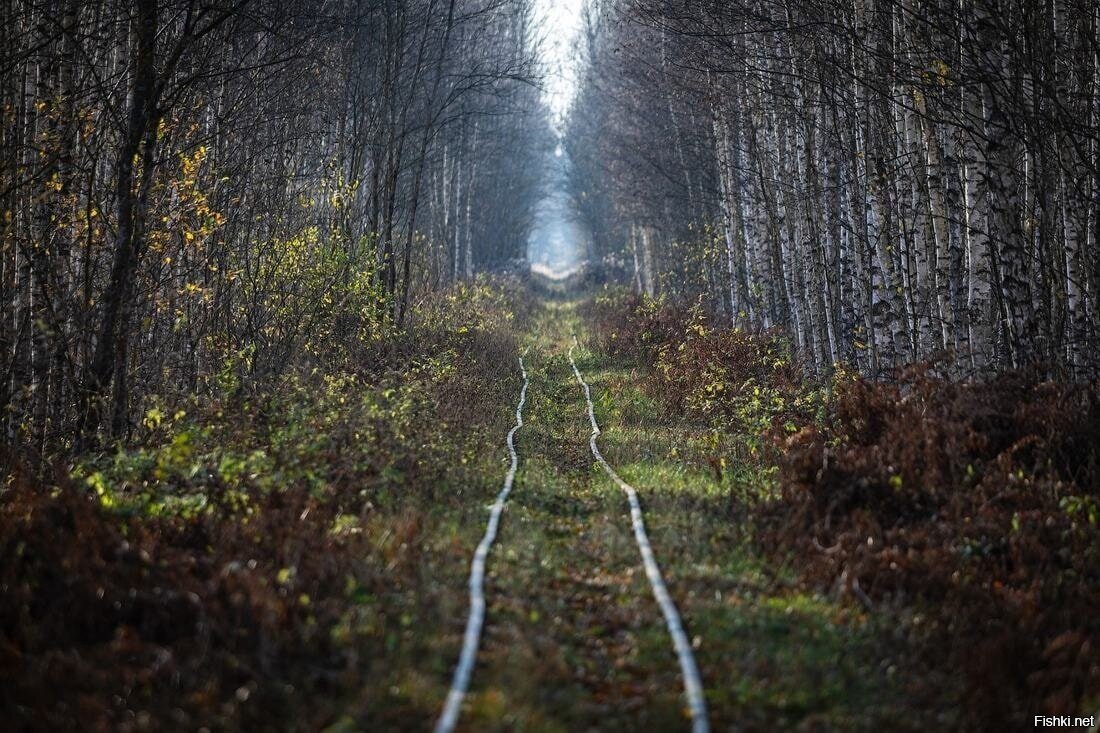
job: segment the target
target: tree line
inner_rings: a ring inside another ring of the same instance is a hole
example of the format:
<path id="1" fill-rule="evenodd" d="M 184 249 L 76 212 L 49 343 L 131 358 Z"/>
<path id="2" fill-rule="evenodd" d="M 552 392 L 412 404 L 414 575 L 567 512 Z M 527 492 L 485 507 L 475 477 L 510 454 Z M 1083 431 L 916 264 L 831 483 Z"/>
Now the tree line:
<path id="1" fill-rule="evenodd" d="M 1032 365 L 1072 379 L 1095 375 L 1100 365 L 1100 40 L 1096 0 L 605 0 L 588 6 L 584 44 L 588 69 L 572 113 L 567 143 L 572 163 L 572 197 L 593 232 L 596 257 L 650 294 L 669 293 L 699 298 L 745 328 L 784 328 L 805 360 L 825 371 L 842 362 L 878 376 L 908 362 L 933 359 L 959 376 Z"/>
<path id="2" fill-rule="evenodd" d="M 400 327 L 421 294 L 519 258 L 539 192 L 538 168 L 552 140 L 540 95 L 529 0 L 9 0 L 0 7 L 0 415 L 4 442 L 41 451 L 86 447 L 126 435 L 145 408 L 160 398 L 235 389 L 279 377 L 289 365 L 337 357 L 349 342 Z"/>

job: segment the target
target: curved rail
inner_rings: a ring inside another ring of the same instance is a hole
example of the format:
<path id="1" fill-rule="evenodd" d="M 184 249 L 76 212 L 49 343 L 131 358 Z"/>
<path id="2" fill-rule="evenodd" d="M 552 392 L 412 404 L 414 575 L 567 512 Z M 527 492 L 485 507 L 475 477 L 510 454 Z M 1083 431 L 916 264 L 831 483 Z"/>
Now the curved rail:
<path id="1" fill-rule="evenodd" d="M 708 733 L 709 725 L 706 706 L 700 677 L 691 647 L 678 612 L 665 584 L 645 529 L 643 516 L 636 491 L 619 476 L 603 457 L 597 445 L 597 437 L 602 433 L 595 417 L 590 387 L 583 378 L 573 358 L 573 350 L 578 344 L 575 335 L 568 356 L 574 373 L 584 392 L 592 430 L 589 442 L 592 454 L 601 467 L 626 495 L 629 503 L 634 535 L 641 554 L 646 574 L 657 602 L 660 607 L 678 659 L 682 674 L 685 694 L 687 698 L 692 722 L 692 733 Z"/>
<path id="2" fill-rule="evenodd" d="M 518 364 L 524 380 L 516 412 L 516 423 L 507 434 L 507 445 L 511 461 L 503 486 L 490 509 L 490 515 L 485 534 L 475 550 L 468 584 L 470 595 L 470 610 L 466 625 L 461 653 L 443 709 L 434 729 L 436 733 L 452 733 L 457 722 L 462 702 L 467 691 L 479 644 L 485 615 L 484 580 L 486 559 L 497 534 L 505 502 L 512 489 L 518 466 L 518 456 L 514 444 L 514 436 L 523 425 L 522 413 L 529 381 L 521 356 Z"/>

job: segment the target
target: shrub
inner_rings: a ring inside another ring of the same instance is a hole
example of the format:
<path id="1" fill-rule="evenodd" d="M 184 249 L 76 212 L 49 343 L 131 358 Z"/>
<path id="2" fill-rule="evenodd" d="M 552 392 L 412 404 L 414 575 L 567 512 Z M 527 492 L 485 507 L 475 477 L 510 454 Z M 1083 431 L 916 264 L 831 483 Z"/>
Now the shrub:
<path id="1" fill-rule="evenodd" d="M 1017 373 L 973 384 L 932 378 L 926 369 L 917 369 L 890 385 L 853 377 L 838 381 L 825 422 L 790 436 L 775 435 L 783 500 L 771 508 L 776 529 L 763 536 L 762 546 L 777 545 L 794 553 L 803 576 L 820 587 L 845 590 L 869 605 L 885 601 L 917 608 L 913 630 L 925 643 L 927 651 L 965 673 L 967 708 L 976 727 L 1011 726 L 1041 710 L 1055 715 L 1080 710 L 1100 692 L 1100 627 L 1095 610 L 1100 599 L 1100 393 L 1095 386 L 1055 384 Z"/>
<path id="2" fill-rule="evenodd" d="M 792 433 L 815 418 L 820 408 L 821 394 L 815 383 L 808 381 L 792 356 L 788 340 L 777 330 L 755 333 L 721 325 L 700 307 L 683 307 L 614 289 L 595 299 L 588 316 L 596 325 L 597 342 L 611 353 L 637 360 L 655 369 L 650 387 L 671 414 L 684 415 L 715 432 L 715 443 L 727 445 L 736 461 L 762 462 L 771 444 L 762 438 L 774 429 Z"/>
<path id="3" fill-rule="evenodd" d="M 679 336 L 688 317 L 688 311 L 666 301 L 649 298 L 624 289 L 606 289 L 603 293 L 592 299 L 582 317 L 594 326 L 595 346 L 606 353 L 644 363 L 654 364 L 658 351 L 662 346 L 673 342 Z"/>
<path id="4" fill-rule="evenodd" d="M 937 693 L 961 695 L 968 729 L 1014 729 L 1037 713 L 1093 712 L 1100 696 L 1100 489 L 1100 385 L 1056 384 L 1022 372 L 979 381 L 952 381 L 935 375 L 935 364 L 912 365 L 889 384 L 861 378 L 841 368 L 820 388 L 805 378 L 781 334 L 743 332 L 719 325 L 703 311 L 611 290 L 595 300 L 588 313 L 606 350 L 653 366 L 649 389 L 663 400 L 669 412 L 709 426 L 716 432 L 715 450 L 732 451 L 734 460 L 752 466 L 767 486 L 749 495 L 765 501 L 756 513 L 756 544 L 762 553 L 792 564 L 805 584 L 908 619 L 905 627 L 931 668 L 962 677 L 964 688 Z"/>
<path id="5" fill-rule="evenodd" d="M 209 397 L 196 396 L 182 409 L 165 399 L 151 399 L 136 442 L 114 446 L 108 453 L 75 456 L 76 468 L 45 477 L 25 469 L 10 455 L 0 455 L 5 470 L 0 495 L 0 707 L 9 729 L 278 729 L 294 719 L 307 729 L 319 728 L 366 684 L 364 674 L 399 633 L 403 610 L 431 602 L 433 590 L 394 588 L 394 578 L 416 581 L 420 508 L 443 498 L 437 487 L 469 486 L 477 468 L 463 460 L 491 428 L 494 442 L 511 422 L 519 379 L 514 365 L 516 304 L 495 284 L 483 282 L 439 296 L 405 330 L 349 346 L 350 360 L 336 359 L 326 369 L 296 366 L 272 389 L 238 390 L 231 386 Z M 384 544 L 357 530 L 376 513 L 390 521 Z M 393 547 L 408 548 L 400 566 Z"/>

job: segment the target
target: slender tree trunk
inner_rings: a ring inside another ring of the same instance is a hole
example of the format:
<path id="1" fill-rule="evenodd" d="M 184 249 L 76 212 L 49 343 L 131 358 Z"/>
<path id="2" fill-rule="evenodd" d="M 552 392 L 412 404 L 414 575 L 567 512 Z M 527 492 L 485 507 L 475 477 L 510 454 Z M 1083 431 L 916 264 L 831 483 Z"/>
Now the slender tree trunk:
<path id="1" fill-rule="evenodd" d="M 157 0 L 135 0 L 137 12 L 132 58 L 133 69 L 126 128 L 116 165 L 116 234 L 109 280 L 102 297 L 103 303 L 95 351 L 85 377 L 78 435 L 85 446 L 99 429 L 103 418 L 105 393 L 113 378 L 125 379 L 124 374 L 115 374 L 119 364 L 125 365 L 125 348 L 127 341 L 122 331 L 128 324 L 128 308 L 136 269 L 142 254 L 143 223 L 153 168 L 159 121 L 157 109 L 156 68 Z M 136 180 L 135 161 L 140 155 L 141 170 Z M 125 395 L 124 389 L 115 392 Z"/>

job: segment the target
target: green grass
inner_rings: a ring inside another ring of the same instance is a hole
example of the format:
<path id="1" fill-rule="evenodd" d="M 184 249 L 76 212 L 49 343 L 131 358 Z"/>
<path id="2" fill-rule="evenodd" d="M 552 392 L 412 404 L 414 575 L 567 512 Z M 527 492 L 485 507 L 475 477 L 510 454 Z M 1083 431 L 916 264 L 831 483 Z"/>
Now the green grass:
<path id="1" fill-rule="evenodd" d="M 170 690 L 168 703 L 192 706 L 194 720 L 230 728 L 269 719 L 263 709 L 250 719 L 235 696 L 242 680 L 253 680 L 296 728 L 324 730 L 423 730 L 431 726 L 447 693 L 468 613 L 468 566 L 508 466 L 505 445 L 521 383 L 513 350 L 525 350 L 530 381 L 524 426 L 516 436 L 520 470 L 488 562 L 486 626 L 460 728 L 479 731 L 684 730 L 688 725 L 679 667 L 635 545 L 626 498 L 592 460 L 585 402 L 566 357 L 574 332 L 580 339 L 577 362 L 591 386 L 606 459 L 638 490 L 654 551 L 696 650 L 714 730 L 927 728 L 906 700 L 908 686 L 890 630 L 858 610 L 799 591 L 789 570 L 758 557 L 743 513 L 754 508 L 744 486 L 768 484 L 766 466 L 714 464 L 715 448 L 727 437 L 668 412 L 649 385 L 650 367 L 592 352 L 577 301 L 546 301 L 522 329 L 505 317 L 464 345 L 440 345 L 415 368 L 296 385 L 263 405 L 169 416 L 151 412 L 145 444 L 82 463 L 76 477 L 93 489 L 108 514 L 196 517 L 213 501 L 240 503 L 215 525 L 236 538 L 293 488 L 330 511 L 315 531 L 333 557 L 294 556 L 304 544 L 293 515 L 273 530 L 270 556 L 249 562 L 250 549 L 225 540 L 213 573 L 231 565 L 256 569 L 250 581 L 287 601 L 290 632 L 307 640 L 298 659 L 285 655 L 261 676 L 265 651 L 223 661 L 221 684 L 202 676 L 185 702 Z M 310 585 L 305 568 L 338 568 L 334 582 Z"/>
<path id="2" fill-rule="evenodd" d="M 687 726 L 679 670 L 666 630 L 641 567 L 624 496 L 593 462 L 586 443 L 589 430 L 582 393 L 565 357 L 573 332 L 585 343 L 586 326 L 578 320 L 576 303 L 547 303 L 529 339 L 531 384 L 525 426 L 519 435 L 520 473 L 490 564 L 488 624 L 462 726 L 470 730 L 677 730 Z M 782 571 L 754 555 L 744 526 L 730 516 L 730 471 L 721 483 L 703 458 L 708 452 L 709 432 L 664 414 L 642 387 L 645 371 L 580 349 L 577 364 L 591 385 L 606 457 L 639 492 L 657 558 L 695 644 L 714 728 L 763 729 L 804 726 L 840 730 L 905 729 L 903 686 L 883 671 L 892 667 L 888 634 L 858 612 L 794 590 Z"/>

